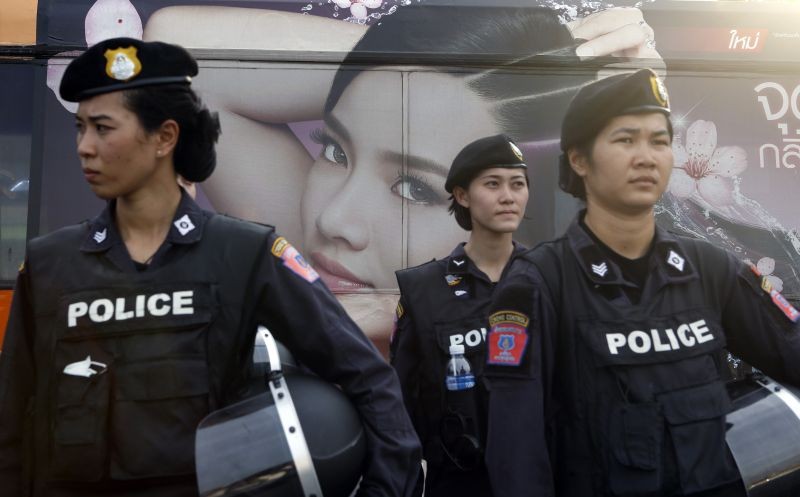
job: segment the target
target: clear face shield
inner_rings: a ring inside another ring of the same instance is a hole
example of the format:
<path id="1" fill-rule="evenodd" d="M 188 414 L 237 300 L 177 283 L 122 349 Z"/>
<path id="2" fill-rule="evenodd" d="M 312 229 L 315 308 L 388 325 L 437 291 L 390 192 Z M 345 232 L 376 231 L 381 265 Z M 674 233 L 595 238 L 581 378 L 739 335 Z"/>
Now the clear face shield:
<path id="1" fill-rule="evenodd" d="M 255 359 L 258 368 L 261 346 L 266 353 L 267 364 L 265 370 L 269 391 L 211 413 L 199 424 L 196 435 L 195 453 L 199 493 L 201 497 L 330 497 L 351 495 L 359 480 L 367 445 L 359 416 L 350 402 L 338 388 L 290 365 L 285 373 L 280 363 L 288 351 L 279 354 L 279 346 L 266 328 L 259 326 Z"/>
<path id="2" fill-rule="evenodd" d="M 735 459 L 749 497 L 777 497 L 797 494 L 800 490 L 800 390 L 779 384 L 765 376 L 758 374 L 728 384 L 728 390 L 733 403 L 732 409 L 726 418 L 727 426 L 726 441 Z"/>

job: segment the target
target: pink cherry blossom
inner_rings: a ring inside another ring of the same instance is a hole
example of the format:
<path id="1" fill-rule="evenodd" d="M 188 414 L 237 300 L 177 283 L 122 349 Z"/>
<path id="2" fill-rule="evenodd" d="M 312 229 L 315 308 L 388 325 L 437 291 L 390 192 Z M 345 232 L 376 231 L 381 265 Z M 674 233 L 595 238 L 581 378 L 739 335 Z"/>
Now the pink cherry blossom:
<path id="1" fill-rule="evenodd" d="M 686 131 L 685 146 L 681 143 L 680 136 L 676 136 L 673 146 L 673 151 L 675 164 L 670 181 L 669 191 L 680 199 L 698 195 L 707 203 L 715 207 L 725 207 L 734 203 L 734 186 L 733 179 L 747 168 L 747 159 L 745 150 L 737 146 L 729 146 L 717 147 L 717 130 L 714 122 L 699 120 L 693 122 Z"/>
<path id="2" fill-rule="evenodd" d="M 357 19 L 366 19 L 368 16 L 368 9 L 374 9 L 379 8 L 382 4 L 384 0 L 333 0 L 334 4 L 341 8 L 349 8 L 353 17 Z"/>

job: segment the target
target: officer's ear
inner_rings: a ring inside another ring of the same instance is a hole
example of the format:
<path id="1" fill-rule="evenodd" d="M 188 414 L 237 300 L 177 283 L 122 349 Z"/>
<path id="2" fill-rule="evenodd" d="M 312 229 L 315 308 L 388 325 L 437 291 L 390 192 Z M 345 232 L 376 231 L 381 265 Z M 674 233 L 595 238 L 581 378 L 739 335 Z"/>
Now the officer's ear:
<path id="1" fill-rule="evenodd" d="M 172 119 L 166 119 L 154 133 L 157 141 L 159 156 L 168 156 L 173 152 L 179 138 L 180 132 L 180 128 L 177 122 Z"/>
<path id="2" fill-rule="evenodd" d="M 571 168 L 575 174 L 582 178 L 584 178 L 588 173 L 590 163 L 590 159 L 585 152 L 577 147 L 571 147 L 567 152 L 567 157 Z"/>
<path id="3" fill-rule="evenodd" d="M 464 208 L 469 209 L 469 195 L 466 189 L 460 186 L 454 186 L 452 194 L 456 202 Z"/>

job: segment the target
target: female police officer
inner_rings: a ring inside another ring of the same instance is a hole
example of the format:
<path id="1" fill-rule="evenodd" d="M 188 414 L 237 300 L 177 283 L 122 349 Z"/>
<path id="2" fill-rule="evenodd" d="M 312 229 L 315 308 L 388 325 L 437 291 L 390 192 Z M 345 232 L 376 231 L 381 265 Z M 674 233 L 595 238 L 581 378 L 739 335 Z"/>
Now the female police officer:
<path id="1" fill-rule="evenodd" d="M 485 359 L 486 310 L 496 283 L 503 277 L 509 260 L 523 249 L 511 240 L 522 219 L 528 199 L 528 181 L 526 167 L 520 149 L 506 136 L 501 134 L 476 140 L 465 147 L 457 154 L 449 171 L 444 189 L 453 195 L 450 210 L 461 228 L 470 231 L 469 242 L 459 244 L 446 258 L 396 272 L 401 295 L 397 310 L 397 322 L 391 345 L 391 361 L 399 375 L 407 408 L 423 443 L 423 453 L 427 463 L 426 495 L 435 496 L 467 495 L 471 496 L 512 495 L 513 475 L 509 475 L 502 448 L 489 441 L 484 456 L 487 398 L 483 382 L 482 365 Z M 454 345 L 463 347 L 477 381 L 473 387 L 461 392 L 448 392 L 445 387 L 446 365 L 450 356 L 449 348 Z"/>
<path id="2" fill-rule="evenodd" d="M 177 186 L 176 173 L 191 181 L 204 181 L 214 169 L 218 121 L 199 101 L 188 85 L 198 66 L 186 51 L 174 45 L 120 38 L 97 43 L 69 65 L 59 91 L 65 100 L 79 102 L 77 146 L 85 178 L 96 195 L 110 202 L 98 218 L 30 241 L 26 262 L 20 272 L 0 370 L 0 496 L 180 496 L 197 494 L 193 463 L 195 426 L 209 411 L 236 399 L 242 390 L 257 324 L 264 323 L 304 363 L 327 380 L 339 384 L 361 412 L 370 451 L 360 495 L 405 495 L 412 492 L 418 472 L 418 443 L 401 405 L 400 390 L 393 372 L 346 314 L 297 251 L 272 229 L 203 211 Z"/>
<path id="3" fill-rule="evenodd" d="M 552 396 L 562 408 L 549 419 L 557 419 L 557 487 L 561 496 L 609 496 L 742 495 L 744 489 L 725 441 L 725 418 L 730 402 L 720 376 L 725 365 L 719 354 L 724 346 L 777 379 L 800 385 L 800 331 L 796 324 L 798 313 L 754 271 L 727 253 L 704 242 L 678 237 L 656 226 L 652 209 L 667 186 L 673 163 L 668 98 L 663 85 L 649 69 L 596 81 L 581 89 L 570 104 L 562 128 L 561 188 L 586 201 L 586 206 L 561 238 L 544 244 L 517 258 L 494 298 L 490 323 L 488 361 L 502 357 L 516 343 L 527 339 L 526 362 L 555 362 Z M 506 370 L 506 378 L 492 382 L 492 388 L 514 388 L 513 380 L 539 374 L 535 367 L 526 370 L 496 362 L 490 368 Z M 493 411 L 493 415 L 522 417 L 519 404 Z M 528 451 L 530 437 L 523 435 L 514 440 L 516 451 Z"/>

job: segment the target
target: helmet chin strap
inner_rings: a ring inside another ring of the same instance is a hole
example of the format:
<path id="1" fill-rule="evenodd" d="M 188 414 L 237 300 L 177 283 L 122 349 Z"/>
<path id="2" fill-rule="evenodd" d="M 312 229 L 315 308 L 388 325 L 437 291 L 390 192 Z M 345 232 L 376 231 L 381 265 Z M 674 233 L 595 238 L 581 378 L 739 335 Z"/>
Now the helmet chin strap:
<path id="1" fill-rule="evenodd" d="M 271 333 L 266 327 L 259 325 L 257 331 L 257 338 L 262 340 L 266 348 L 269 361 L 269 372 L 266 379 L 274 400 L 276 408 L 297 472 L 305 497 L 323 497 L 321 487 L 314 467 L 313 462 L 291 395 L 281 368 L 281 364 L 277 344 Z"/>

